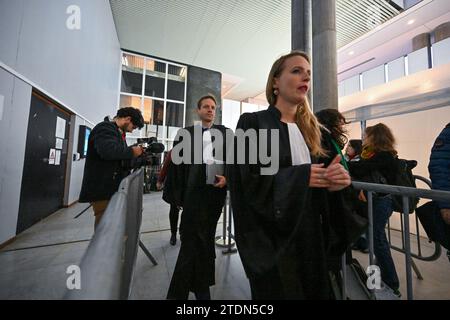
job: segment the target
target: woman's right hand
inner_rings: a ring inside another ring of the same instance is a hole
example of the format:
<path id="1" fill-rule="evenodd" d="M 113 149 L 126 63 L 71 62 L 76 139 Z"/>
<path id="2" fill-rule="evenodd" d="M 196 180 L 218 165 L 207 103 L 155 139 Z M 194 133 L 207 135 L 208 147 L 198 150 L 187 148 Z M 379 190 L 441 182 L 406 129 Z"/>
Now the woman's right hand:
<path id="1" fill-rule="evenodd" d="M 325 178 L 326 168 L 324 168 L 324 164 L 312 164 L 311 167 L 309 186 L 315 188 L 329 188 L 331 185 L 329 181 Z"/>

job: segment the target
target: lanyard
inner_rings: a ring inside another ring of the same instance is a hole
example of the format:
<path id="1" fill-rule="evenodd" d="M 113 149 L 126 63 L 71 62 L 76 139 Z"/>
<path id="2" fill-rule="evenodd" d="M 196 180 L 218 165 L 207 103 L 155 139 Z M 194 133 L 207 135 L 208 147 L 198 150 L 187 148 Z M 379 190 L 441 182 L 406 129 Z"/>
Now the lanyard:
<path id="1" fill-rule="evenodd" d="M 336 150 L 341 157 L 341 163 L 348 172 L 349 170 L 349 169 L 346 161 L 339 146 L 337 144 L 335 140 L 331 138 L 331 140 Z"/>

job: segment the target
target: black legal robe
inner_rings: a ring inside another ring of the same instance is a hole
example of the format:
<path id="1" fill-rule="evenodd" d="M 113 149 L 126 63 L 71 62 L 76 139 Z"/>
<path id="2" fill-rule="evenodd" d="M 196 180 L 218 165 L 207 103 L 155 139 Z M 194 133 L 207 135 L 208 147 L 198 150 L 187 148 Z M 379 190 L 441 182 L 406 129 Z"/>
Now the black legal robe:
<path id="1" fill-rule="evenodd" d="M 174 204 L 183 208 L 180 226 L 180 234 L 181 246 L 167 297 L 169 299 L 187 299 L 189 291 L 194 292 L 205 292 L 210 286 L 215 284 L 215 238 L 216 228 L 226 197 L 226 188 L 220 189 L 206 184 L 206 164 L 176 164 L 172 163 L 169 169 L 166 187 L 164 191 L 164 197 Z M 222 132 L 224 139 L 224 150 L 222 159 L 217 160 L 225 160 L 226 150 L 225 127 L 220 125 L 215 125 L 211 127 Z M 191 145 L 198 143 L 202 144 L 202 140 L 194 142 L 194 126 L 186 128 L 191 134 Z M 194 149 L 192 146 L 191 157 L 192 163 L 194 158 Z M 175 146 L 182 141 L 175 141 Z"/>
<path id="2" fill-rule="evenodd" d="M 270 106 L 267 110 L 249 114 L 243 114 L 238 123 L 237 130 L 260 129 L 278 129 L 280 134 L 279 149 L 280 169 L 275 175 L 260 175 L 261 164 L 236 164 L 230 167 L 229 182 L 235 227 L 235 239 L 243 265 L 250 282 L 253 299 L 333 299 L 330 288 L 327 263 L 328 229 L 328 204 L 327 189 L 309 188 L 310 170 L 310 163 L 293 167 L 287 125 L 280 121 L 281 114 L 274 106 Z M 313 164 L 318 161 L 312 157 Z"/>

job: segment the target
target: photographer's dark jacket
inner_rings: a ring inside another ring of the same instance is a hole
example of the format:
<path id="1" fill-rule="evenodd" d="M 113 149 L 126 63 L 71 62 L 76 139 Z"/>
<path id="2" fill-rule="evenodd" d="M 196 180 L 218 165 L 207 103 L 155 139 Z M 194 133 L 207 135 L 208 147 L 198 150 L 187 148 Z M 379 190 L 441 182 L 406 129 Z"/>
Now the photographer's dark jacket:
<path id="1" fill-rule="evenodd" d="M 121 180 L 129 174 L 128 168 L 124 165 L 123 160 L 131 160 L 133 156 L 131 147 L 128 147 L 123 137 L 121 132 L 115 122 L 105 120 L 94 127 L 89 137 L 87 154 L 81 191 L 80 193 L 79 202 L 90 202 L 104 200 L 109 200 L 118 189 Z"/>

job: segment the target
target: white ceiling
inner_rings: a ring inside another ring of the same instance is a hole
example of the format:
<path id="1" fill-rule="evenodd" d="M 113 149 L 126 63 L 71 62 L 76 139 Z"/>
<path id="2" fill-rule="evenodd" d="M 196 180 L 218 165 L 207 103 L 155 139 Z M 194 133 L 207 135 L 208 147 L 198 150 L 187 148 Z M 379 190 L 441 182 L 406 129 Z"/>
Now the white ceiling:
<path id="1" fill-rule="evenodd" d="M 393 60 L 409 53 L 412 51 L 412 39 L 417 35 L 424 33 L 430 33 L 438 26 L 443 23 L 450 21 L 450 1 L 446 0 L 425 0 L 408 10 L 398 15 L 389 21 L 359 38 L 344 46 L 338 50 L 338 76 L 341 81 L 361 72 Z M 371 60 L 366 64 L 363 62 Z M 349 54 L 353 51 L 353 55 Z"/>
<path id="2" fill-rule="evenodd" d="M 274 60 L 281 55 L 290 51 L 291 35 L 291 0 L 110 0 L 119 39 L 123 48 L 166 59 L 219 71 L 224 75 L 226 98 L 240 100 L 259 95 L 264 89 L 268 72 Z M 384 0 L 337 0 L 337 35 L 338 47 L 349 49 L 352 41 L 366 34 L 376 27 L 398 15 L 398 11 L 392 7 Z M 364 45 L 377 46 L 376 42 L 370 41 Z M 433 0 L 437 2 L 450 2 L 446 0 Z M 344 60 L 346 66 L 353 62 Z M 380 8 L 375 11 L 371 8 Z"/>

